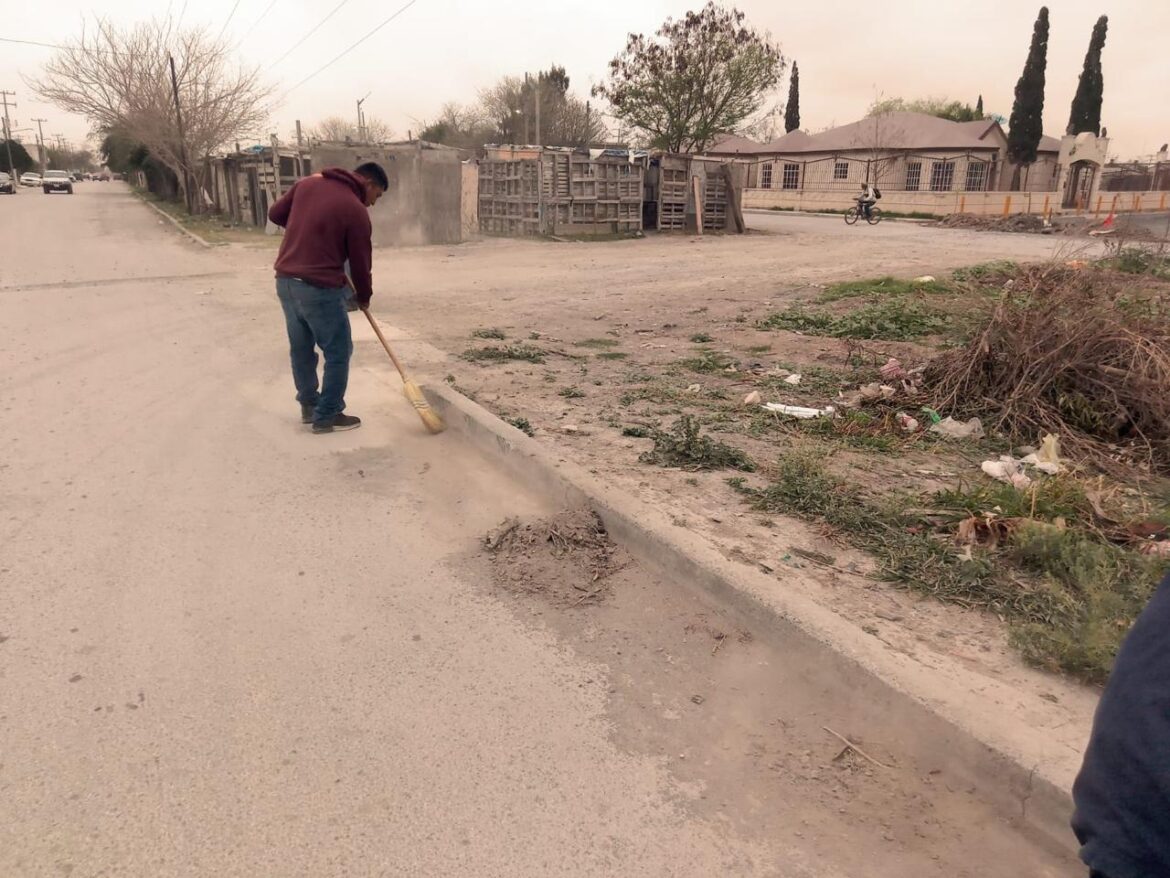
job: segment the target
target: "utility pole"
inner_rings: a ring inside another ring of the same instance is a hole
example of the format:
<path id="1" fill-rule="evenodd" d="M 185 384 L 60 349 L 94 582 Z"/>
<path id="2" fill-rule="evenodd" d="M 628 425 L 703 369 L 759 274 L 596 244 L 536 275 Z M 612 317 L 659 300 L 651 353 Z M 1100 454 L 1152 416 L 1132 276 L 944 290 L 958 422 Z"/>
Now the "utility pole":
<path id="1" fill-rule="evenodd" d="M 586 148 L 590 148 L 591 132 L 591 102 L 587 100 L 585 108 L 585 122 L 584 145 Z"/>
<path id="2" fill-rule="evenodd" d="M 524 89 L 521 96 L 521 101 L 524 124 L 524 146 L 530 145 L 530 140 L 529 117 L 527 109 L 527 103 L 524 99 L 524 93 L 528 91 L 530 87 L 530 78 L 528 73 L 525 73 L 525 78 Z"/>
<path id="3" fill-rule="evenodd" d="M 361 99 L 357 100 L 358 136 L 358 140 L 363 143 L 367 142 L 368 138 L 362 106 L 372 93 L 372 91 Z"/>
<path id="4" fill-rule="evenodd" d="M 193 195 L 191 191 L 185 140 L 185 132 L 182 118 L 176 69 L 173 54 L 169 59 L 178 130 L 180 141 L 180 157 L 183 173 L 183 185 L 186 205 L 189 213 L 194 213 L 193 206 Z"/>
<path id="5" fill-rule="evenodd" d="M 297 144 L 300 148 L 303 144 L 302 125 L 300 120 L 296 120 L 296 134 Z M 238 147 L 237 150 L 238 153 Z"/>
<path id="6" fill-rule="evenodd" d="M 535 126 L 535 139 L 537 147 L 542 145 L 541 130 L 541 112 L 540 89 L 539 73 L 534 81 Z"/>
<path id="7" fill-rule="evenodd" d="M 4 110 L 4 135 L 8 161 L 14 193 L 18 190 L 18 179 L 12 155 L 11 146 L 11 123 L 9 119 L 9 96 L 15 98 L 15 92 L 4 91 L 0 90 L 0 98 L 3 102 Z M 12 108 L 17 107 L 14 101 Z"/>
<path id="8" fill-rule="evenodd" d="M 38 146 L 38 155 L 41 168 L 41 175 L 43 178 L 46 168 L 46 149 L 44 141 L 43 128 L 43 123 L 49 120 L 45 119 L 31 119 L 38 124 L 39 137 Z"/>

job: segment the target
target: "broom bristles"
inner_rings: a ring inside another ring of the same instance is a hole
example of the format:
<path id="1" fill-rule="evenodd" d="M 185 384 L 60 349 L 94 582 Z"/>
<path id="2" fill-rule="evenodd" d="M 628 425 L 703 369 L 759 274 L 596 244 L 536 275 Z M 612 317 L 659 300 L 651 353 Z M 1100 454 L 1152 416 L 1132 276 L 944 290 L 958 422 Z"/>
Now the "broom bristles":
<path id="1" fill-rule="evenodd" d="M 442 419 L 431 407 L 418 385 L 412 380 L 404 379 L 404 388 L 405 394 L 415 409 L 427 430 L 433 434 L 441 433 L 446 428 Z"/>

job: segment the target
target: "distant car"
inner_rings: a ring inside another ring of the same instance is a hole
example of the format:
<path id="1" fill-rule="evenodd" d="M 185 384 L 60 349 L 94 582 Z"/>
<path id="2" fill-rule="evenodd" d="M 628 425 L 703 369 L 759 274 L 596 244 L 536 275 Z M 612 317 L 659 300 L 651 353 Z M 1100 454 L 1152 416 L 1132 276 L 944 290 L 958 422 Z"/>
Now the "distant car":
<path id="1" fill-rule="evenodd" d="M 34 172 L 27 172 L 19 178 L 20 185 L 27 187 L 38 187 L 42 185 L 41 176 Z"/>
<path id="2" fill-rule="evenodd" d="M 73 181 L 68 172 L 60 170 L 50 170 L 45 172 L 42 182 L 42 186 L 44 194 L 50 194 L 53 192 L 65 192 L 71 195 L 73 194 Z"/>
<path id="3" fill-rule="evenodd" d="M 73 182 L 81 182 L 83 179 L 83 174 L 79 171 L 70 171 L 69 174 Z"/>
<path id="4" fill-rule="evenodd" d="M 16 188 L 13 179 L 8 173 L 0 172 L 0 194 L 15 194 Z"/>
<path id="5" fill-rule="evenodd" d="M 107 172 L 103 172 L 97 175 L 95 179 L 101 182 L 110 182 L 110 176 Z"/>
<path id="6" fill-rule="evenodd" d="M 121 173 L 113 173 L 113 181 L 123 181 L 125 176 Z"/>

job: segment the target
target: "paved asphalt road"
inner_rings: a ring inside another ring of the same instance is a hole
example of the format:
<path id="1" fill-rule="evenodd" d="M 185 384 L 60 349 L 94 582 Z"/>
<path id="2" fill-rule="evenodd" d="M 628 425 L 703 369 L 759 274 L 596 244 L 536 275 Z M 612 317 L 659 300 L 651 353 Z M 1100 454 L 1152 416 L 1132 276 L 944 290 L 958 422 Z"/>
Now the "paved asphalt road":
<path id="1" fill-rule="evenodd" d="M 315 437 L 300 426 L 287 372 L 282 323 L 268 273 L 227 250 L 202 251 L 179 237 L 119 184 L 82 184 L 73 197 L 27 193 L 0 200 L 0 359 L 4 364 L 0 434 L 0 876 L 565 876 L 773 874 L 773 855 L 760 844 L 689 814 L 659 760 L 620 751 L 606 732 L 604 674 L 516 621 L 485 589 L 476 539 L 505 515 L 542 513 L 539 504 L 462 450 L 453 436 L 427 437 L 382 371 L 357 370 L 349 409 L 367 419 L 361 431 Z"/>

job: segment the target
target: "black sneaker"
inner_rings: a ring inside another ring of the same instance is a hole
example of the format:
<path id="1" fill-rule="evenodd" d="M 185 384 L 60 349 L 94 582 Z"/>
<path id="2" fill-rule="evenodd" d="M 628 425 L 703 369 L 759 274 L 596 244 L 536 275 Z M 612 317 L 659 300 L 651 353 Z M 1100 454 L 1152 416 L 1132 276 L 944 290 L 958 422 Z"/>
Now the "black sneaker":
<path id="1" fill-rule="evenodd" d="M 301 422 L 304 424 L 312 424 L 314 419 L 315 406 L 301 404 Z"/>
<path id="2" fill-rule="evenodd" d="M 343 414 L 339 414 L 325 421 L 314 421 L 312 428 L 312 433 L 328 433 L 356 429 L 361 425 L 361 421 L 359 417 Z"/>

